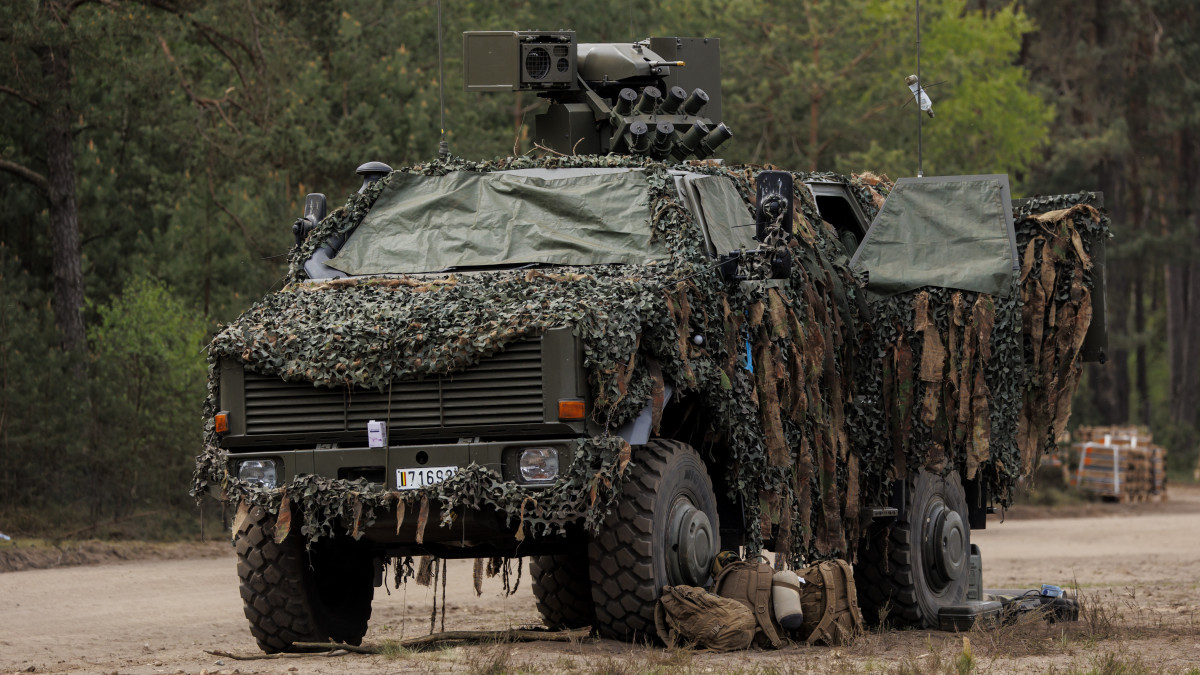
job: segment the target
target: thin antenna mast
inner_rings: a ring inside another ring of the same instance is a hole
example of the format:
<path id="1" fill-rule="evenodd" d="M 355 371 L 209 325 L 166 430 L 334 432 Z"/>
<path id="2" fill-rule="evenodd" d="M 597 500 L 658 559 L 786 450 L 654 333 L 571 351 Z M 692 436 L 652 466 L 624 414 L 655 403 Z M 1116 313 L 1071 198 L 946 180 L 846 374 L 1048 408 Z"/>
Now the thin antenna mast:
<path id="1" fill-rule="evenodd" d="M 446 160 L 449 156 L 449 145 L 446 138 L 445 103 L 444 96 L 444 77 L 443 40 L 441 0 L 437 0 L 437 36 L 439 64 L 439 79 L 440 137 L 438 148 L 439 159 Z"/>
<path id="2" fill-rule="evenodd" d="M 918 157 L 917 178 L 923 177 L 922 152 L 922 127 L 923 121 L 921 118 L 922 114 L 920 97 L 922 92 L 921 83 L 920 56 L 921 52 L 920 29 L 920 0 L 916 0 L 916 45 L 917 83 L 916 95 L 917 99 L 916 112 L 918 120 Z"/>

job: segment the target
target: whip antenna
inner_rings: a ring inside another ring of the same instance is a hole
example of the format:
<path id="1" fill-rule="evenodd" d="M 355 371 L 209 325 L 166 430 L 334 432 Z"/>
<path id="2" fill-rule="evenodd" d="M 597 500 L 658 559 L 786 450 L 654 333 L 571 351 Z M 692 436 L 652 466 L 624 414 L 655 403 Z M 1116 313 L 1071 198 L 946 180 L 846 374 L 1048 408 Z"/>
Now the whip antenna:
<path id="1" fill-rule="evenodd" d="M 923 177 L 923 122 L 921 118 L 922 112 L 931 118 L 935 117 L 931 101 L 921 80 L 920 71 L 921 52 L 920 31 L 920 9 L 919 0 L 916 0 L 916 59 L 917 63 L 916 73 L 906 77 L 905 82 L 913 97 L 905 105 L 915 100 L 917 104 L 918 133 L 917 152 L 917 178 Z M 936 86 L 943 83 L 943 81 L 930 86 Z"/>
<path id="2" fill-rule="evenodd" d="M 437 0 L 437 33 L 438 55 L 439 75 L 438 79 L 439 85 L 440 137 L 438 148 L 439 159 L 446 160 L 449 156 L 449 145 L 446 139 L 445 104 L 444 95 L 444 71 L 442 23 L 441 0 Z"/>
<path id="3" fill-rule="evenodd" d="M 916 62 L 917 70 L 916 77 L 916 94 L 918 101 L 917 109 L 918 129 L 918 157 L 917 178 L 923 177 L 922 154 L 922 129 L 923 123 L 920 97 L 923 92 L 921 88 L 920 69 L 920 55 L 921 51 L 920 34 L 920 0 L 916 0 Z M 439 28 L 439 49 L 440 47 L 440 26 Z M 440 0 L 439 1 L 439 22 L 440 20 Z"/>

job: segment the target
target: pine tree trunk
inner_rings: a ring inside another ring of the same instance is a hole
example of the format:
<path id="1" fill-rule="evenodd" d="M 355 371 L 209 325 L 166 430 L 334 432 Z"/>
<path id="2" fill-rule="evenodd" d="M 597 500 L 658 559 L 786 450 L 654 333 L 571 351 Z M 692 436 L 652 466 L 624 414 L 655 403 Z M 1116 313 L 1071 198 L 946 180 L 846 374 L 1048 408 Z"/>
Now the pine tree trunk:
<path id="1" fill-rule="evenodd" d="M 61 334 L 63 348 L 72 351 L 84 349 L 86 342 L 83 316 L 84 290 L 81 258 L 82 254 L 79 227 L 71 124 L 73 116 L 70 104 L 70 47 L 59 45 L 37 49 L 42 68 L 48 109 L 45 116 L 45 134 L 50 227 L 54 281 L 54 302 L 55 318 Z"/>
<path id="2" fill-rule="evenodd" d="M 1182 211 L 1179 226 L 1190 228 L 1192 244 L 1187 257 L 1166 265 L 1168 354 L 1170 361 L 1170 417 L 1173 422 L 1190 426 L 1195 424 L 1200 403 L 1200 323 L 1200 267 L 1192 259 L 1200 244 L 1200 211 L 1194 189 L 1200 179 L 1200 153 L 1196 152 L 1197 139 L 1189 128 L 1179 135 L 1178 150 L 1179 154 L 1178 189 L 1177 199 Z"/>
<path id="3" fill-rule="evenodd" d="M 1122 338 L 1129 334 L 1130 301 L 1133 295 L 1132 264 L 1129 258 L 1117 255 L 1114 250 L 1110 254 L 1108 272 L 1107 308 L 1108 330 L 1111 337 L 1108 361 L 1102 365 L 1092 365 L 1089 377 L 1094 405 L 1106 425 L 1126 424 L 1129 420 L 1131 387 L 1128 361 L 1129 351 Z M 1126 202 L 1127 196 L 1137 190 L 1138 186 L 1127 186 L 1123 173 L 1124 168 L 1112 160 L 1103 162 L 1099 169 L 1100 186 L 1113 223 L 1125 226 L 1131 222 Z"/>
<path id="4" fill-rule="evenodd" d="M 1139 423 L 1149 428 L 1152 427 L 1152 413 L 1148 373 L 1147 350 L 1145 341 L 1146 327 L 1143 270 L 1137 268 L 1133 287 L 1135 309 L 1134 310 L 1134 332 L 1139 338 L 1135 353 L 1135 383 L 1138 396 L 1138 407 L 1137 416 Z"/>

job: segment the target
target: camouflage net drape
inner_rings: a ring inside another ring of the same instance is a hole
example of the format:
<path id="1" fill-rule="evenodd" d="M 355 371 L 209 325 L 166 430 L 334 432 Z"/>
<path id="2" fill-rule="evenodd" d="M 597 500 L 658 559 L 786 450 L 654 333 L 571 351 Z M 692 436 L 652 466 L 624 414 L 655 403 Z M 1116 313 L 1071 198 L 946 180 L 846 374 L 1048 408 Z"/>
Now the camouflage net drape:
<path id="1" fill-rule="evenodd" d="M 422 532 L 433 508 L 446 524 L 457 508 L 487 506 L 506 514 L 520 537 L 555 536 L 577 521 L 594 530 L 612 509 L 638 450 L 611 433 L 584 440 L 574 462 L 553 487 L 529 490 L 474 464 L 443 483 L 415 491 L 391 492 L 360 482 L 304 475 L 273 491 L 249 486 L 230 475 L 211 420 L 217 408 L 218 359 L 234 359 L 253 372 L 326 386 L 387 387 L 390 382 L 453 373 L 527 337 L 564 324 L 582 339 L 595 421 L 610 431 L 635 415 L 664 381 L 701 406 L 709 425 L 702 454 L 722 463 L 732 498 L 745 506 L 752 552 L 771 536 L 793 566 L 814 558 L 853 557 L 867 505 L 886 504 L 892 484 L 920 466 L 981 476 L 1005 504 L 1017 475 L 1027 470 L 1064 420 L 1080 368 L 1076 354 L 1089 311 L 1088 255 L 1075 233 L 1107 224 L 1087 205 L 1018 221 L 1022 292 L 1003 300 L 962 291 L 927 289 L 869 301 L 831 227 L 821 222 L 807 190 L 798 188 L 790 281 L 725 283 L 701 248 L 703 236 L 679 199 L 665 164 L 613 156 L 435 162 L 401 170 L 429 174 L 536 167 L 629 166 L 645 168 L 650 178 L 652 226 L 672 251 L 672 259 L 657 265 L 617 265 L 305 283 L 301 263 L 330 235 L 351 233 L 378 196 L 387 177 L 331 214 L 292 254 L 289 286 L 259 302 L 219 333 L 211 343 L 206 447 L 198 459 L 192 492 L 268 507 L 298 505 L 309 539 L 344 531 L 357 536 L 378 517 L 417 518 Z M 870 217 L 881 206 L 889 185 L 869 175 L 851 178 L 821 174 L 848 182 Z M 754 195 L 755 168 L 702 166 L 690 170 L 727 175 L 749 201 Z"/>

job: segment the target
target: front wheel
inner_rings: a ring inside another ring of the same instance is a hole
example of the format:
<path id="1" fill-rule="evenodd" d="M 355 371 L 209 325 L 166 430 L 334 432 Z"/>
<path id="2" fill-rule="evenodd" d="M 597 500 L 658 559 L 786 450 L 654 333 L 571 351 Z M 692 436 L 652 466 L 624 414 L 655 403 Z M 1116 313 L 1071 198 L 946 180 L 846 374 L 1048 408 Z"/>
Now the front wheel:
<path id="1" fill-rule="evenodd" d="M 631 472 L 623 484 L 618 507 L 605 521 L 589 543 L 590 576 L 597 628 L 604 637 L 629 639 L 655 636 L 654 608 L 664 585 L 706 586 L 710 577 L 711 563 L 719 547 L 719 525 L 715 495 L 703 461 L 693 448 L 683 443 L 665 440 L 654 440 L 633 450 Z"/>
<path id="2" fill-rule="evenodd" d="M 904 514 L 891 524 L 869 533 L 860 550 L 856 573 L 856 585 L 864 618 L 870 623 L 890 622 L 917 627 L 938 627 L 940 608 L 965 601 L 969 577 L 970 533 L 965 493 L 957 471 L 940 476 L 921 469 L 910 485 L 908 503 Z"/>
<path id="3" fill-rule="evenodd" d="M 272 653 L 288 650 L 295 642 L 324 642 L 331 640 L 359 646 L 366 632 L 373 598 L 373 562 L 369 551 L 357 541 L 339 538 L 317 541 L 309 551 L 300 536 L 294 531 L 281 543 L 274 542 L 275 517 L 260 507 L 254 507 L 238 530 L 235 544 L 241 593 L 252 634 L 263 652 Z"/>

